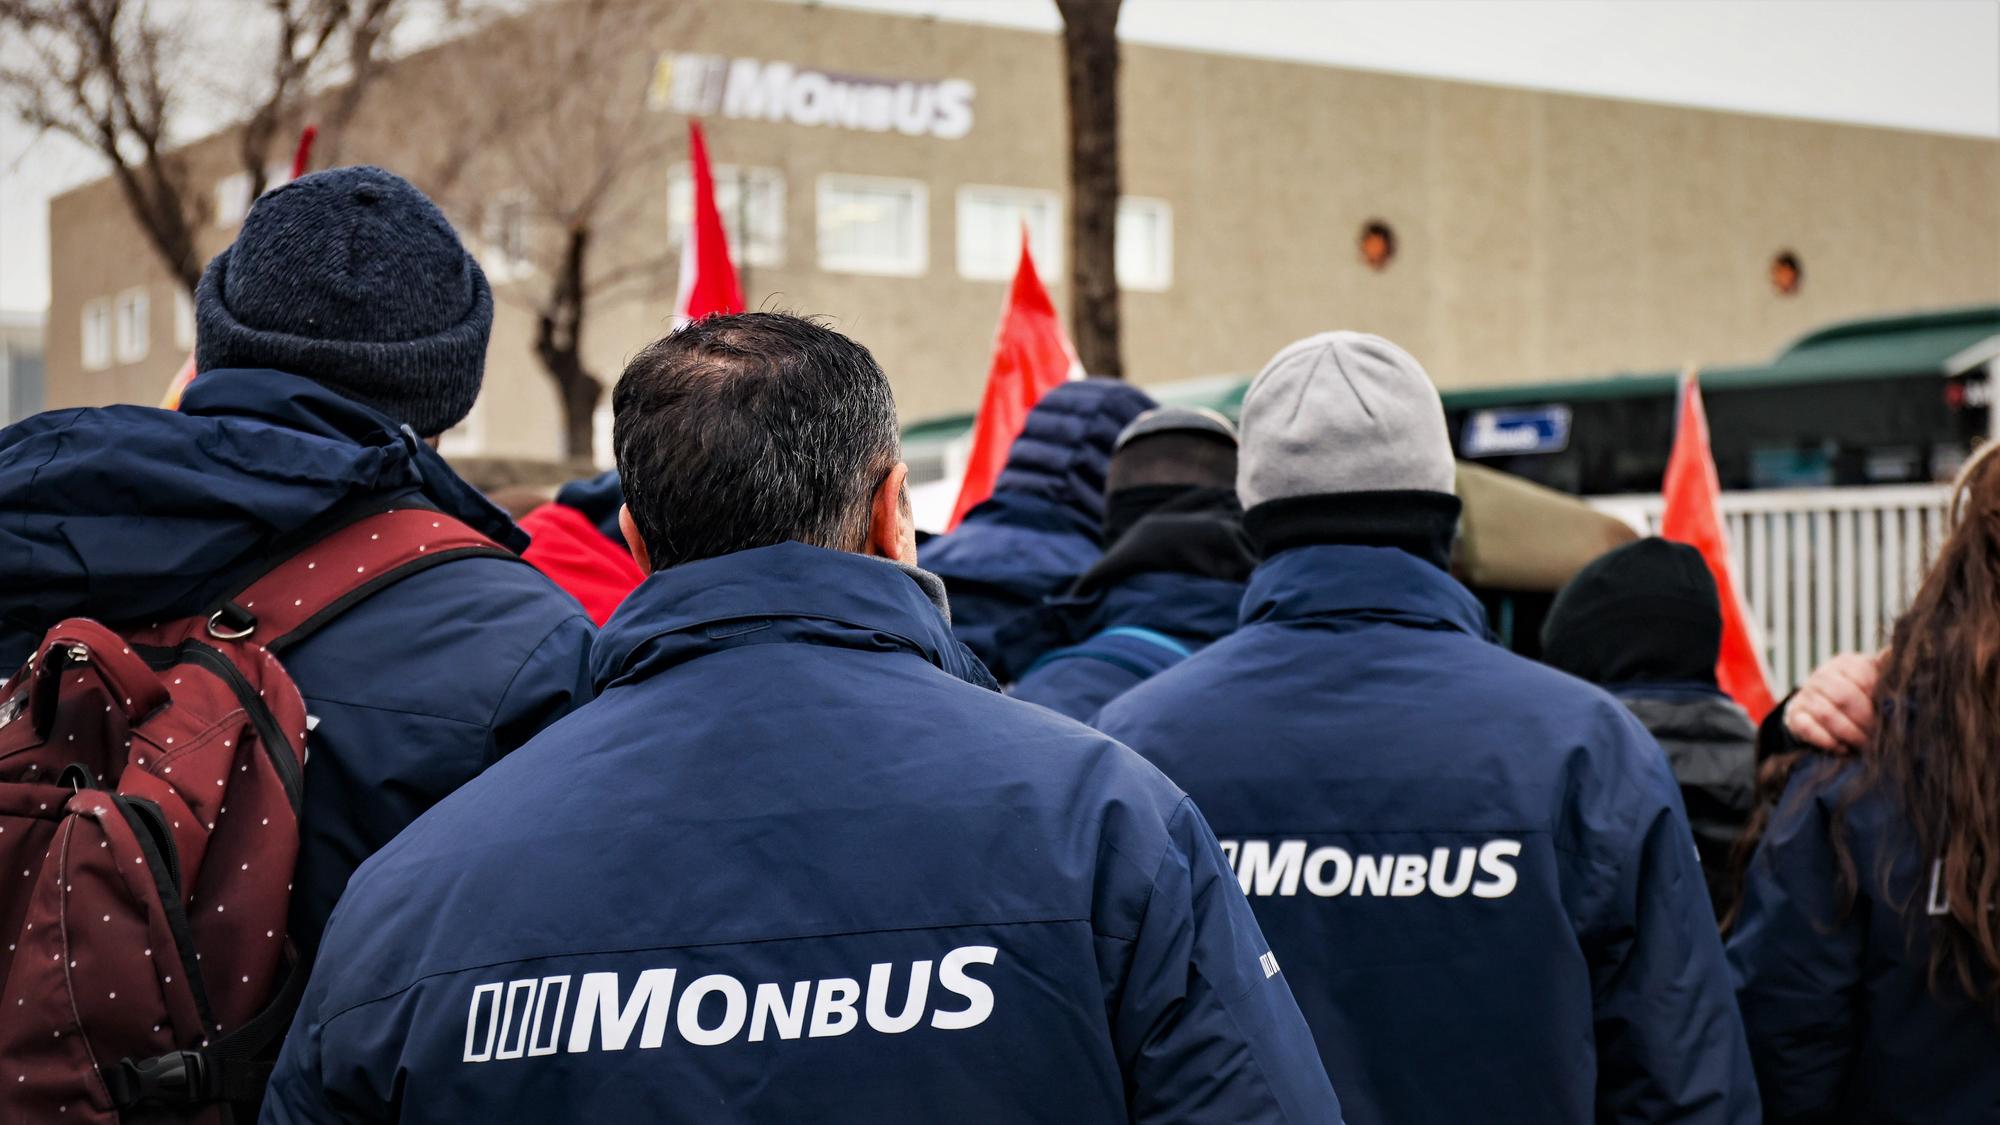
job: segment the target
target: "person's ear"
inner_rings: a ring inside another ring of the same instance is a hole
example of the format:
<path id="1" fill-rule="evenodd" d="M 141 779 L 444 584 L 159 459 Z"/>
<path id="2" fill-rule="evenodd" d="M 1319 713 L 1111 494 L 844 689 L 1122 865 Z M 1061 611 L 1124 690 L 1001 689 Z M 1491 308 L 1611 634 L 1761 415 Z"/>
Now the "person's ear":
<path id="1" fill-rule="evenodd" d="M 647 574 L 653 573 L 653 567 L 646 545 L 632 516 L 628 505 L 621 505 L 619 513 L 619 526 L 631 554 L 641 571 Z"/>
<path id="2" fill-rule="evenodd" d="M 914 519 L 907 492 L 908 466 L 899 461 L 877 487 L 870 499 L 869 537 L 862 547 L 862 553 L 913 566 L 917 561 Z"/>

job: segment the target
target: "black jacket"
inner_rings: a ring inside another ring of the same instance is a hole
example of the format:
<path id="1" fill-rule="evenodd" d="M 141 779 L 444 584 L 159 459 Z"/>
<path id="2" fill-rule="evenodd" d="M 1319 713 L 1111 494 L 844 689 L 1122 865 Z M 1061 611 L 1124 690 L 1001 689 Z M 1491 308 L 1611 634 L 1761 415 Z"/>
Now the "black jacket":
<path id="1" fill-rule="evenodd" d="M 1754 804 L 1756 729 L 1742 708 L 1717 690 L 1703 686 L 1627 685 L 1611 688 L 1661 745 L 1680 789 L 1716 914 L 1721 918 L 1736 895 L 1729 874 L 1731 853 L 1749 818 Z"/>

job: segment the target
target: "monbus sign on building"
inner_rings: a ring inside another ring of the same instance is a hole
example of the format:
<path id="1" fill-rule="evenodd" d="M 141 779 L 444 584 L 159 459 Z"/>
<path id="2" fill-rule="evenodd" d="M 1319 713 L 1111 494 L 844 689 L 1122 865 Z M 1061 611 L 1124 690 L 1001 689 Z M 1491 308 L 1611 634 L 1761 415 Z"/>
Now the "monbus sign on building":
<path id="1" fill-rule="evenodd" d="M 1812 327 L 1852 317 L 2000 299 L 2000 142 L 1776 119 L 1129 45 L 1121 73 L 1123 180 L 1116 239 L 1128 375 L 1144 383 L 1252 371 L 1282 343 L 1334 326 L 1373 330 L 1404 343 L 1447 388 L 1501 385 L 1702 363 L 1760 362 Z M 883 359 L 908 420 L 973 409 L 1023 226 L 1059 307 L 1067 308 L 1064 78 L 1059 40 L 1046 34 L 761 0 L 690 2 L 681 29 L 630 43 L 630 88 L 663 155 L 630 177 L 631 220 L 600 244 L 631 259 L 672 257 L 687 223 L 686 117 L 704 120 L 722 208 L 750 305 L 825 314 Z M 51 206 L 53 272 L 47 355 L 48 405 L 155 400 L 193 341 L 191 312 L 128 219 L 115 186 L 103 180 L 58 197 Z M 447 449 L 494 456 L 552 458 L 560 451 L 557 397 L 535 358 L 525 293 L 544 280 L 528 247 L 548 232 L 490 161 L 471 161 L 460 176 L 452 213 L 486 264 L 500 298 L 485 395 Z M 396 64 L 370 94 L 344 154 L 415 174 L 443 145 L 415 124 L 426 54 Z M 608 379 L 641 344 L 667 329 L 674 296 L 671 267 L 618 303 L 590 309 L 587 363 Z M 247 204 L 225 135 L 194 146 L 193 170 L 215 193 L 205 252 L 227 244 Z"/>

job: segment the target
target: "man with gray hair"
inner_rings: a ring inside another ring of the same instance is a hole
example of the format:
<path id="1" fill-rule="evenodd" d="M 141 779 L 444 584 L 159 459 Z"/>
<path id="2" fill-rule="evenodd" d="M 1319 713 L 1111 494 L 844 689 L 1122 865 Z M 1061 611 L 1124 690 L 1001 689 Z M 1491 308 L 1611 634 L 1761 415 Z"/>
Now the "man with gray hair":
<path id="1" fill-rule="evenodd" d="M 1754 1122 L 1759 1108 L 1744 1035 L 1687 820 L 1664 755 L 1626 709 L 1601 691 L 1493 644 L 1479 603 L 1447 570 L 1459 512 L 1454 463 L 1438 394 L 1415 359 L 1385 339 L 1333 331 L 1285 347 L 1255 379 L 1244 400 L 1238 490 L 1263 560 L 1251 577 L 1238 631 L 1110 703 L 1097 724 L 1144 754 L 1202 802 L 1293 983 L 1352 1123 Z"/>
<path id="2" fill-rule="evenodd" d="M 592 655 L 599 697 L 425 817 L 357 874 L 339 910 L 266 1102 L 265 1121 L 909 1121 L 913 1120 L 1339 1122 L 1338 1108 L 1299 1010 L 1210 831 L 1186 795 L 1129 751 L 1078 724 L 1000 695 L 951 633 L 938 580 L 918 570 L 890 384 L 864 347 L 807 319 L 757 312 L 699 320 L 637 354 L 614 390 L 616 452 L 627 499 L 621 526 L 648 579 L 616 610 Z"/>

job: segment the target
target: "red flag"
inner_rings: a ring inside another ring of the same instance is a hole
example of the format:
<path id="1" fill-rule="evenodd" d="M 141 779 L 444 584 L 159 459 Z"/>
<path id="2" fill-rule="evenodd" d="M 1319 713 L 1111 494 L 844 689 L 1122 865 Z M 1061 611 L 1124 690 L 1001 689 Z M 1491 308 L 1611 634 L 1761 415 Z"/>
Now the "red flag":
<path id="1" fill-rule="evenodd" d="M 1721 516 L 1719 479 L 1712 454 L 1704 406 L 1693 370 L 1682 376 L 1675 438 L 1663 485 L 1664 507 L 1660 536 L 1697 548 L 1716 581 L 1724 626 L 1717 672 L 1719 686 L 1748 711 L 1753 722 L 1760 722 L 1775 705 L 1753 620 L 1741 598 L 1730 565 L 1726 526 Z"/>
<path id="2" fill-rule="evenodd" d="M 1024 223 L 1020 259 L 998 332 L 982 403 L 978 411 L 968 465 L 948 528 L 955 528 L 969 510 L 988 498 L 1030 411 L 1045 393 L 1079 372 L 1079 365 L 1050 298 L 1035 269 Z"/>
<path id="3" fill-rule="evenodd" d="M 725 231 L 716 203 L 704 137 L 698 122 L 690 119 L 690 173 L 694 197 L 694 212 L 684 241 L 675 316 L 679 322 L 717 314 L 728 314 L 744 312 L 745 305 L 727 243 Z"/>
<path id="4" fill-rule="evenodd" d="M 316 126 L 309 124 L 303 128 L 290 170 L 288 180 L 295 180 L 306 174 L 309 166 L 310 156 L 317 134 Z"/>

